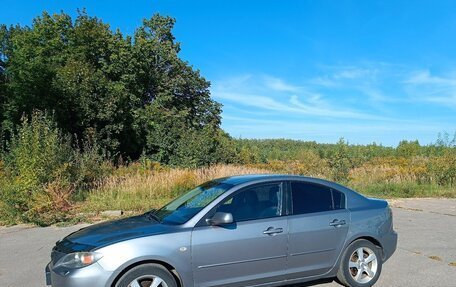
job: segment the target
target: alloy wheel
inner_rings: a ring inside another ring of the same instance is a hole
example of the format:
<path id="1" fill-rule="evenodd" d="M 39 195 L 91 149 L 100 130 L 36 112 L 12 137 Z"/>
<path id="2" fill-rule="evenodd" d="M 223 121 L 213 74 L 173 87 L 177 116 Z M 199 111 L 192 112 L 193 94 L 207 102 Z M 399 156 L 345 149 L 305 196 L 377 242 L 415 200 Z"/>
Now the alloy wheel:
<path id="1" fill-rule="evenodd" d="M 132 282 L 128 284 L 128 287 L 168 287 L 168 286 L 165 281 L 161 278 L 157 276 L 151 275 L 146 275 L 137 278 L 132 281 Z"/>
<path id="2" fill-rule="evenodd" d="M 377 257 L 373 251 L 369 248 L 365 247 L 360 247 L 354 251 L 350 257 L 350 260 L 348 266 L 350 274 L 354 281 L 358 283 L 364 284 L 370 282 L 375 276 L 377 272 L 378 266 L 378 261 Z"/>

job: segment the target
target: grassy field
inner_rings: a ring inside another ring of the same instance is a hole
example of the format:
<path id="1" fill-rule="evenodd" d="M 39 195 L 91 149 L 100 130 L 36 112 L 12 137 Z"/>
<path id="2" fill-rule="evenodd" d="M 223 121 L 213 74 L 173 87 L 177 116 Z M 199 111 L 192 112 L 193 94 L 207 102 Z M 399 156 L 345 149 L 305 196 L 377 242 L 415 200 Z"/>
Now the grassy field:
<path id="1" fill-rule="evenodd" d="M 299 165 L 274 163 L 269 165 L 264 164 L 258 165 L 218 165 L 196 169 L 164 169 L 130 172 L 126 169 L 120 170 L 102 182 L 95 188 L 90 191 L 85 201 L 76 208 L 81 212 L 98 212 L 106 210 L 118 210 L 140 212 L 153 208 L 157 208 L 168 202 L 177 196 L 199 184 L 212 179 L 233 175 L 248 174 L 280 173 L 299 174 Z M 386 180 L 382 175 L 387 171 L 391 172 L 391 169 L 369 171 L 356 169 L 351 171 L 350 179 L 344 184 L 368 196 L 385 198 L 422 197 L 456 197 L 456 189 L 452 187 L 445 187 L 430 183 L 418 183 L 414 178 L 398 177 L 393 180 Z M 318 177 L 326 178 L 322 173 Z"/>
<path id="2" fill-rule="evenodd" d="M 35 204 L 29 211 L 22 213 L 7 212 L 12 209 L 8 202 L 0 201 L 0 225 L 7 225 L 25 222 L 31 222 L 40 225 L 46 225 L 59 222 L 68 222 L 72 223 L 99 218 L 101 212 L 109 210 L 121 210 L 129 214 L 141 213 L 154 208 L 158 208 L 188 190 L 204 182 L 214 179 L 233 175 L 278 173 L 285 174 L 298 174 L 334 180 L 334 170 L 325 166 L 310 163 L 306 164 L 296 161 L 272 161 L 268 163 L 239 165 L 217 165 L 193 169 L 164 167 L 158 164 L 150 162 L 146 164 L 138 162 L 128 165 L 106 168 L 106 175 L 88 187 L 87 191 L 76 193 L 72 200 L 65 191 L 61 191 L 62 185 L 57 185 L 54 189 L 47 187 L 46 192 L 50 196 L 45 198 L 38 198 L 32 202 Z M 456 188 L 451 184 L 439 184 L 436 179 L 430 177 L 422 168 L 426 164 L 411 163 L 404 160 L 389 160 L 382 159 L 349 170 L 346 179 L 337 181 L 368 196 L 383 198 L 437 197 L 456 198 Z"/>

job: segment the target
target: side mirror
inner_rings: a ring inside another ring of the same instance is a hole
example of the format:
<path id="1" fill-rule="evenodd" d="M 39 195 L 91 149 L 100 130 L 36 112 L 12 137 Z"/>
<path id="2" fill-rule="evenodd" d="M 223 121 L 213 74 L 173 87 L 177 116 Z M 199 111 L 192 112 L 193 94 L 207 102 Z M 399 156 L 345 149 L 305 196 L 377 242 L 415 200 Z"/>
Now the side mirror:
<path id="1" fill-rule="evenodd" d="M 206 219 L 206 222 L 211 225 L 216 226 L 228 224 L 233 223 L 233 217 L 231 213 L 220 212 L 216 212 L 212 218 L 208 219 Z"/>

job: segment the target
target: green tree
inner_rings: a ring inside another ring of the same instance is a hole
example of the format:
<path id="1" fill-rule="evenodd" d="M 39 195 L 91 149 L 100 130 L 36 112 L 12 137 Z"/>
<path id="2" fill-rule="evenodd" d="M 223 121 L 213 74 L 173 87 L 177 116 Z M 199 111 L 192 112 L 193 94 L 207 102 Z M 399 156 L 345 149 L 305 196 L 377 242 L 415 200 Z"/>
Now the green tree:
<path id="1" fill-rule="evenodd" d="M 0 151 L 4 149 L 4 145 L 3 145 L 5 141 L 4 136 L 4 130 L 1 125 L 4 119 L 4 111 L 6 100 L 7 95 L 6 94 L 6 84 L 7 80 L 6 73 L 6 60 L 7 62 L 6 54 L 6 50 L 9 45 L 8 44 L 9 39 L 8 38 L 8 28 L 4 25 L 0 25 L 0 144 L 1 143 L 0 147 Z"/>
<path id="2" fill-rule="evenodd" d="M 145 20 L 142 27 L 134 34 L 135 45 L 133 50 L 136 58 L 143 59 L 138 65 L 140 85 L 144 99 L 148 104 L 138 110 L 139 124 L 145 127 L 140 130 L 145 131 L 146 145 L 146 153 L 153 155 L 158 161 L 169 163 L 183 137 L 188 138 L 192 133 L 196 134 L 205 130 L 213 131 L 213 136 L 219 131 L 221 106 L 210 98 L 209 88 L 210 84 L 195 71 L 185 62 L 178 58 L 179 44 L 175 42 L 171 30 L 174 24 L 174 19 L 167 17 L 154 17 L 149 20 Z"/>
<path id="3" fill-rule="evenodd" d="M 350 152 L 348 144 L 342 137 L 331 151 L 330 149 L 329 161 L 328 162 L 332 170 L 332 176 L 335 181 L 347 181 L 348 179 L 349 173 L 352 166 L 350 159 L 352 158 L 349 153 Z"/>
<path id="4" fill-rule="evenodd" d="M 419 155 L 421 150 L 421 147 L 418 141 L 419 140 L 411 141 L 404 140 L 399 143 L 399 144 L 397 148 L 397 153 L 399 156 L 406 157 L 411 157 Z"/>
<path id="5" fill-rule="evenodd" d="M 112 31 L 109 26 L 96 17 L 89 16 L 81 10 L 75 20 L 65 13 L 51 15 L 45 12 L 39 17 L 35 18 L 31 27 L 0 27 L 0 102 L 2 130 L 11 130 L 18 125 L 23 114 L 29 115 L 35 110 L 52 111 L 59 128 L 81 140 L 89 135 L 96 138 L 97 143 L 112 155 L 136 159 L 144 152 L 166 164 L 176 153 L 179 142 L 186 133 L 198 133 L 209 130 L 217 134 L 220 129 L 221 105 L 210 98 L 209 83 L 186 62 L 179 58 L 180 45 L 175 40 L 172 31 L 175 22 L 174 18 L 157 15 L 145 20 L 132 36 L 125 36 L 119 31 Z"/>

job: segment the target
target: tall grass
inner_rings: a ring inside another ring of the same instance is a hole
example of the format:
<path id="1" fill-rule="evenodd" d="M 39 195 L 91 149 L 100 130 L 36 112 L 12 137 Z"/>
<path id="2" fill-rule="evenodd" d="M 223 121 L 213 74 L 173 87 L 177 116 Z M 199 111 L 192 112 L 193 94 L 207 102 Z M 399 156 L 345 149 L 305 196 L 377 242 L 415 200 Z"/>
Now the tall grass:
<path id="1" fill-rule="evenodd" d="M 273 161 L 265 164 L 237 165 L 217 165 L 197 169 L 163 168 L 158 165 L 149 169 L 138 168 L 138 164 L 120 168 L 112 175 L 100 182 L 90 191 L 86 201 L 82 202 L 78 209 L 85 212 L 97 212 L 114 209 L 119 210 L 141 212 L 154 208 L 158 208 L 184 192 L 204 182 L 214 179 L 233 175 L 275 173 L 306 175 L 334 180 L 332 170 L 324 162 L 320 165 L 316 164 L 317 158 L 309 162 L 291 161 Z M 424 158 L 398 159 L 377 158 L 360 167 L 350 169 L 347 179 L 342 183 L 368 196 L 384 198 L 413 197 L 456 197 L 456 186 L 449 184 L 440 184 L 437 178 L 433 175 L 432 166 L 435 159 Z M 441 163 L 439 168 L 444 168 Z"/>
<path id="2" fill-rule="evenodd" d="M 405 158 L 407 157 L 395 157 L 375 158 L 358 167 L 350 169 L 348 185 L 366 194 L 375 196 L 386 197 L 456 197 L 456 155 L 447 153 L 444 157 L 424 157 L 420 156 Z"/>
<path id="3" fill-rule="evenodd" d="M 83 211 L 93 211 L 97 212 L 110 209 L 134 211 L 144 211 L 150 209 L 159 207 L 186 191 L 191 189 L 200 184 L 213 179 L 235 175 L 272 173 L 265 169 L 244 166 L 230 165 L 214 165 L 214 166 L 195 169 L 183 169 L 179 168 L 171 169 L 164 169 L 158 168 L 157 170 L 139 171 L 131 167 L 132 172 L 125 171 L 125 167 L 119 174 L 114 174 L 98 184 L 98 186 L 90 191 L 86 201 L 84 201 L 78 208 Z"/>

